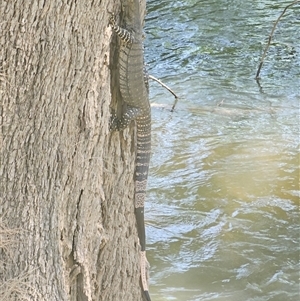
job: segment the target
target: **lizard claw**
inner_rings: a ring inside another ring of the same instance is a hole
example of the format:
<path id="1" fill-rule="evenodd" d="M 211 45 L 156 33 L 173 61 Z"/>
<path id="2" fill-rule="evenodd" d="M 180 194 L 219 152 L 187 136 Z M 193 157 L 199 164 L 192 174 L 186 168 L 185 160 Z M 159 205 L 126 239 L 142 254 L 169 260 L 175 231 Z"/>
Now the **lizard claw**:
<path id="1" fill-rule="evenodd" d="M 110 15 L 109 22 L 109 26 L 110 24 L 113 28 L 116 24 L 116 20 L 115 15 L 113 12 L 107 11 Z"/>

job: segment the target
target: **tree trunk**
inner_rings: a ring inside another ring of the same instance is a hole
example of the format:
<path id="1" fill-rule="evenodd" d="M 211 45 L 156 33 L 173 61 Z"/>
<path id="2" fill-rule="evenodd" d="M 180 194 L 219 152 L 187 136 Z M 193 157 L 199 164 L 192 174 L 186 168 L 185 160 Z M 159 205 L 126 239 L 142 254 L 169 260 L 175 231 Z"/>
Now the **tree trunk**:
<path id="1" fill-rule="evenodd" d="M 120 0 L 60 0 L 42 1 L 0 0 L 0 125 L 0 236 L 0 278 L 3 282 L 0 297 L 1 301 L 12 300 L 78 301 L 93 300 L 142 300 L 139 269 L 139 249 L 134 212 L 134 187 L 135 135 L 133 127 L 118 133 L 109 133 L 110 106 L 112 94 L 114 107 L 118 100 L 118 88 L 114 74 L 117 64 L 113 59 L 117 44 L 108 26 L 109 11 L 121 12 Z"/>

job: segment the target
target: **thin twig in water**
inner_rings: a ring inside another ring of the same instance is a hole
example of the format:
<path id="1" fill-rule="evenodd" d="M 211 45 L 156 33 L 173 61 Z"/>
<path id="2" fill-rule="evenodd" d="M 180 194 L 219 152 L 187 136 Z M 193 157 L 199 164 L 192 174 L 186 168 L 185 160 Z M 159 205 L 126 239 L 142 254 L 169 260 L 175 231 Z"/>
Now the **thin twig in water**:
<path id="1" fill-rule="evenodd" d="M 274 24 L 273 28 L 272 29 L 271 34 L 269 36 L 268 42 L 261 59 L 256 75 L 256 81 L 259 77 L 260 71 L 262 67 L 265 57 L 271 42 L 272 37 L 274 33 L 276 27 L 279 21 L 289 7 L 293 6 L 295 4 L 300 2 L 300 0 L 297 0 L 290 4 L 285 7 L 283 11 Z"/>
<path id="2" fill-rule="evenodd" d="M 175 92 L 162 82 L 158 79 L 151 75 L 149 75 L 149 78 L 159 83 L 159 84 L 170 92 L 175 97 L 175 101 L 172 107 L 171 112 L 173 112 L 178 101 L 178 97 L 175 93 Z"/>
<path id="3" fill-rule="evenodd" d="M 218 107 L 223 105 L 224 99 L 222 99 L 217 105 Z"/>

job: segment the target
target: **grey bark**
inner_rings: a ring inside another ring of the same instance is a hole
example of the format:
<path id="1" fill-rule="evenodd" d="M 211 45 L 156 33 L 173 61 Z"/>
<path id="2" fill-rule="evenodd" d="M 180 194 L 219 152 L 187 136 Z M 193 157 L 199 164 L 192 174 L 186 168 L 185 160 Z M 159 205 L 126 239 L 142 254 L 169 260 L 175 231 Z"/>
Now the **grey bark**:
<path id="1" fill-rule="evenodd" d="M 0 292 L 0 300 L 44 300 L 48 301 L 123 300 L 142 300 L 139 270 L 139 248 L 134 213 L 134 186 L 135 134 L 133 126 L 119 133 L 109 133 L 109 127 L 111 94 L 115 107 L 119 96 L 115 77 L 111 75 L 118 66 L 113 60 L 116 42 L 110 45 L 112 30 L 107 26 L 109 16 L 106 10 L 120 12 L 120 0 L 87 1 L 65 0 L 41 1 L 1 0 L 0 5 L 0 153 L 0 226 L 15 233 L 14 241 L 8 247 L 0 244 L 0 278 L 5 284 Z M 10 287 L 14 280 L 19 284 L 19 290 Z"/>

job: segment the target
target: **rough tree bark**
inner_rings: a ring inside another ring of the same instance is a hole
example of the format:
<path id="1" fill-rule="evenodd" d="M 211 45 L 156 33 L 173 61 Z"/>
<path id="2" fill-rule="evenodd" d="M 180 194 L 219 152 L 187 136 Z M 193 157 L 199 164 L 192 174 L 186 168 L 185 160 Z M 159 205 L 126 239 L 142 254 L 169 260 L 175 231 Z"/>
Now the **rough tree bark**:
<path id="1" fill-rule="evenodd" d="M 108 25 L 108 11 L 120 12 L 120 0 L 58 0 L 44 1 L 0 0 L 0 125 L 0 227 L 18 232 L 12 245 L 0 248 L 0 279 L 6 284 L 0 293 L 0 300 L 84 301 L 89 300 L 142 300 L 140 284 L 138 243 L 133 204 L 134 185 L 133 181 L 135 152 L 134 126 L 120 133 L 109 133 L 109 126 L 111 97 L 115 108 L 119 94 L 115 76 L 111 76 L 117 68 L 114 58 L 117 44 L 115 38 L 110 45 L 112 32 Z M 14 279 L 19 283 L 17 289 L 11 285 Z"/>

